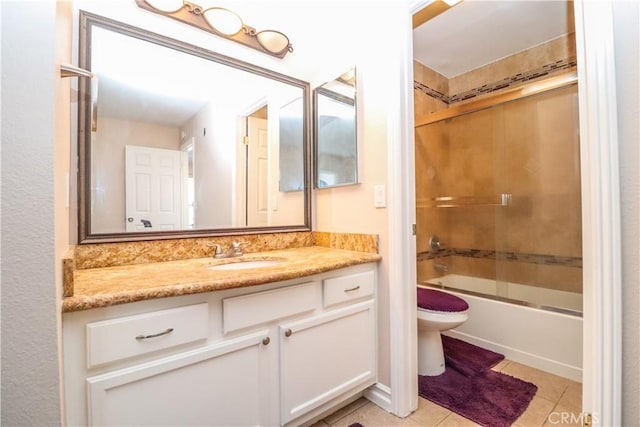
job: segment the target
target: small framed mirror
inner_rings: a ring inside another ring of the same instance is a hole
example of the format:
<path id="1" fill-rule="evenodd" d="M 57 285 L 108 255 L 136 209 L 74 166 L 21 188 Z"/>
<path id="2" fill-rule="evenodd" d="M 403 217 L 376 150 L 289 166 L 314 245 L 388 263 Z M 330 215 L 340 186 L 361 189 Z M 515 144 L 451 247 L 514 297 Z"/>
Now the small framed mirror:
<path id="1" fill-rule="evenodd" d="M 357 184 L 358 180 L 357 167 L 357 111 L 356 88 L 356 71 L 355 66 L 334 79 L 316 88 L 313 95 L 314 101 L 314 131 L 315 153 L 314 184 L 317 189 Z"/>

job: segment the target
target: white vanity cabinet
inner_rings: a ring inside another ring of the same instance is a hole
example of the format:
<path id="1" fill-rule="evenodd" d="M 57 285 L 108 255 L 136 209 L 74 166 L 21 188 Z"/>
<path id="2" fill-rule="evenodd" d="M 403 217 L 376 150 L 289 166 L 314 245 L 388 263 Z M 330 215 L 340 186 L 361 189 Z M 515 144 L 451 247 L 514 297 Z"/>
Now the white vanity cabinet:
<path id="1" fill-rule="evenodd" d="M 355 387 L 372 384 L 376 377 L 376 346 L 374 292 L 375 277 L 373 270 L 357 272 L 325 278 L 323 282 L 323 307 L 333 307 L 314 316 L 283 323 L 279 326 L 280 345 L 281 421 L 284 424 L 327 402 L 340 397 Z"/>
<path id="2" fill-rule="evenodd" d="M 208 346 L 135 366 L 87 378 L 88 406 L 88 424 L 104 426 L 128 426 L 237 425 L 260 425 L 263 419 L 268 419 L 261 406 L 267 403 L 269 396 L 262 394 L 268 381 L 268 355 L 262 343 L 267 331 L 263 331 L 239 339 Z"/>
<path id="3" fill-rule="evenodd" d="M 65 399 L 68 425 L 206 426 L 297 425 L 310 420 L 375 383 L 377 368 L 376 360 L 375 263 L 369 263 L 303 278 L 264 285 L 138 302 L 63 314 Z"/>

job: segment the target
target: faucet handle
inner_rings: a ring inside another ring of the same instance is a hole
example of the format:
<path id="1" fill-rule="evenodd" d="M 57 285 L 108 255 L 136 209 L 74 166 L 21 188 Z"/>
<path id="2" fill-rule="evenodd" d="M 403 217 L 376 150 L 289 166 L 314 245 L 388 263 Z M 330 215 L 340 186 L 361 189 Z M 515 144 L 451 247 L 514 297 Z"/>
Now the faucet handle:
<path id="1" fill-rule="evenodd" d="M 238 242 L 234 241 L 231 245 L 231 249 L 233 252 L 235 256 L 241 256 L 243 253 L 241 247 L 249 245 L 249 242 L 244 241 L 242 242 Z"/>
<path id="2" fill-rule="evenodd" d="M 215 248 L 214 257 L 219 258 L 223 256 L 221 244 L 212 243 L 208 243 L 207 246 L 209 247 L 213 247 Z"/>

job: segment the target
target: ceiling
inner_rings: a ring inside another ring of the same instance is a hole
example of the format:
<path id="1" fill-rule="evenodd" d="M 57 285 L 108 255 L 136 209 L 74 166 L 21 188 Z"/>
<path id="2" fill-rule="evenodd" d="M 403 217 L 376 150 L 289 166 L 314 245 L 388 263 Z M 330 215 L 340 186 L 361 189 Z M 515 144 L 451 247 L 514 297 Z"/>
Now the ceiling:
<path id="1" fill-rule="evenodd" d="M 414 29 L 414 59 L 448 78 L 453 77 L 548 41 L 573 31 L 573 13 L 570 2 L 542 0 L 465 0 L 450 9 Z"/>
<path id="2" fill-rule="evenodd" d="M 225 107 L 227 111 L 240 111 L 270 93 L 283 93 L 287 90 L 301 91 L 282 82 L 183 52 L 95 26 L 92 31 L 92 47 L 91 69 L 97 76 L 97 116 L 161 124 L 180 128 L 203 108 L 205 104 L 214 102 Z"/>

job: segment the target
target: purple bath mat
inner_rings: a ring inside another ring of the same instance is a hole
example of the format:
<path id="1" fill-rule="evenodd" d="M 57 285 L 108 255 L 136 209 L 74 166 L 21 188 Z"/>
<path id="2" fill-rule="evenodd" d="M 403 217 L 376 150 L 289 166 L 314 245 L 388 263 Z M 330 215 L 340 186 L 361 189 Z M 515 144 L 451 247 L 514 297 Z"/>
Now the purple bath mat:
<path id="1" fill-rule="evenodd" d="M 448 367 L 443 375 L 429 377 L 425 376 L 418 376 L 419 395 L 483 426 L 490 427 L 503 427 L 511 426 L 526 409 L 538 389 L 534 384 L 497 372 L 489 371 L 472 376 L 466 376 L 454 369 Z"/>
<path id="2" fill-rule="evenodd" d="M 459 372 L 467 376 L 473 376 L 488 370 L 504 359 L 504 355 L 479 347 L 458 339 L 442 335 L 443 350 L 444 352 L 446 365 L 455 369 Z"/>

